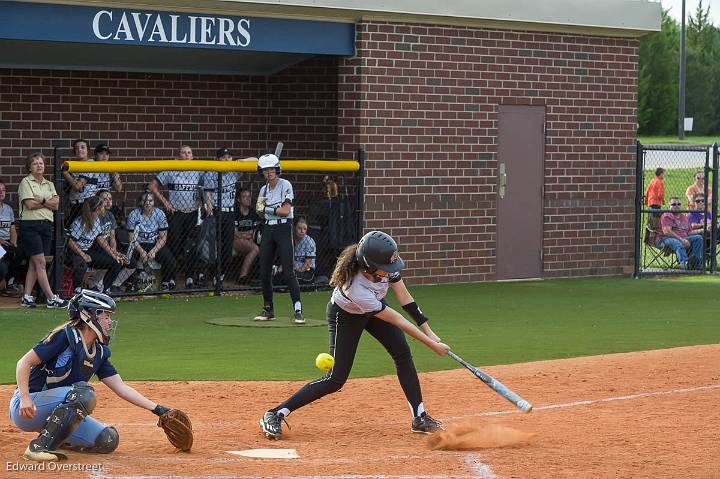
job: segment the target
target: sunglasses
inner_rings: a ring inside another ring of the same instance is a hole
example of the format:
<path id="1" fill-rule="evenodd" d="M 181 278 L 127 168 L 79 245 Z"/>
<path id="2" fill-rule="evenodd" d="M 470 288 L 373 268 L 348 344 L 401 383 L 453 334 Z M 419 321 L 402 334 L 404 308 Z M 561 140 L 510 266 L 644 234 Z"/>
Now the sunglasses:
<path id="1" fill-rule="evenodd" d="M 696 202 L 694 203 L 703 203 L 706 201 L 702 199 L 698 199 L 694 201 Z"/>
<path id="2" fill-rule="evenodd" d="M 670 206 L 681 206 L 681 203 L 670 203 Z"/>

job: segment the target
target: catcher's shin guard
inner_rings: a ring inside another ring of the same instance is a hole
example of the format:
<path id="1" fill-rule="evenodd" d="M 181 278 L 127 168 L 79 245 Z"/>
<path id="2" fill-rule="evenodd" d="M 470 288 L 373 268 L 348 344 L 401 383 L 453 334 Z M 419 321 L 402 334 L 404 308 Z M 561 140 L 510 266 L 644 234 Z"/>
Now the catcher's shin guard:
<path id="1" fill-rule="evenodd" d="M 59 447 L 66 438 L 70 436 L 84 419 L 93 411 L 96 404 L 94 389 L 89 384 L 82 382 L 74 383 L 63 402 L 54 409 L 37 438 L 31 441 L 28 447 L 29 454 L 36 454 L 49 451 L 53 451 Z M 53 459 L 40 459 L 44 461 Z"/>
<path id="2" fill-rule="evenodd" d="M 111 426 L 107 426 L 97 436 L 93 445 L 91 446 L 87 446 L 63 444 L 62 449 L 72 450 L 72 451 L 88 453 L 108 454 L 116 450 L 119 445 L 119 434 L 115 427 Z"/>

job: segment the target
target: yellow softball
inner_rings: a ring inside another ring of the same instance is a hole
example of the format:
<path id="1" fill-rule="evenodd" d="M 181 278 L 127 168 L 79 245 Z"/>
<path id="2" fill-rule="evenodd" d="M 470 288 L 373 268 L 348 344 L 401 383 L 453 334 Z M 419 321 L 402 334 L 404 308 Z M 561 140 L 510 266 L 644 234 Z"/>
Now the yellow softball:
<path id="1" fill-rule="evenodd" d="M 335 362 L 333 356 L 327 353 L 319 353 L 315 360 L 315 364 L 317 368 L 323 371 L 330 371 L 333 367 Z"/>

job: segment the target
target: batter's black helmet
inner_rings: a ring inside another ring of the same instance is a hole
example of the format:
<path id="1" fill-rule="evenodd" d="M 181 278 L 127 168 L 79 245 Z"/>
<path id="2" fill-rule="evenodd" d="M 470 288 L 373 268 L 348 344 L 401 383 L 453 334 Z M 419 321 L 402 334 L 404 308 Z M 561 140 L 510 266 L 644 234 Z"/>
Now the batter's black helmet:
<path id="1" fill-rule="evenodd" d="M 278 176 L 281 172 L 280 162 L 277 156 L 273 154 L 265 154 L 260 157 L 258 161 L 258 173 L 262 176 L 263 169 L 268 168 L 275 167 L 276 173 Z"/>
<path id="2" fill-rule="evenodd" d="M 115 320 L 110 320 L 110 324 L 106 331 L 98 322 L 97 317 L 99 312 L 104 311 L 111 314 L 116 311 L 116 303 L 111 297 L 105 294 L 90 290 L 84 289 L 76 295 L 68 302 L 68 312 L 70 320 L 82 319 L 96 334 L 102 344 L 108 344 L 112 338 L 117 324 Z M 83 316 L 81 311 L 88 311 L 89 317 Z"/>
<path id="3" fill-rule="evenodd" d="M 405 267 L 405 262 L 398 256 L 398 248 L 396 243 L 391 236 L 381 231 L 371 231 L 363 236 L 359 242 L 356 253 L 356 259 L 367 272 L 372 273 L 379 269 L 389 273 L 394 273 L 400 271 Z"/>

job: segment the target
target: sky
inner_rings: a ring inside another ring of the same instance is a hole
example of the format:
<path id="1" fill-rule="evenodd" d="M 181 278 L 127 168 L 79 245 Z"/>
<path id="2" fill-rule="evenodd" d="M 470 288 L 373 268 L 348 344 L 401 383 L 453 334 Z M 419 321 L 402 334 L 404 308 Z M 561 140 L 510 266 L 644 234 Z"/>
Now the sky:
<path id="1" fill-rule="evenodd" d="M 703 9 L 707 9 L 708 4 L 710 7 L 710 20 L 716 27 L 720 28 L 720 0 L 703 0 Z M 670 9 L 670 14 L 679 21 L 681 16 L 682 4 L 682 0 L 661 0 L 662 9 Z M 685 0 L 686 10 L 686 15 L 694 14 L 700 0 Z"/>

